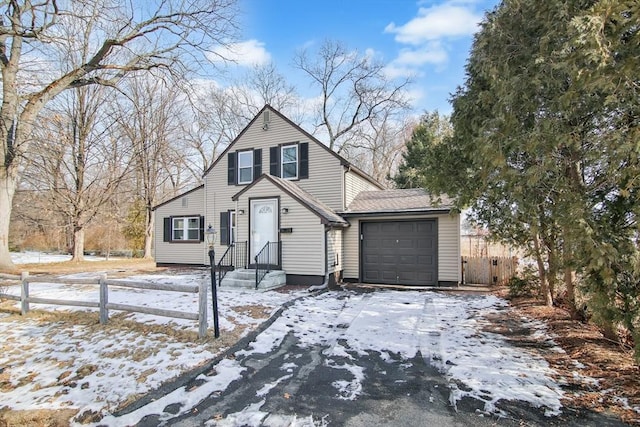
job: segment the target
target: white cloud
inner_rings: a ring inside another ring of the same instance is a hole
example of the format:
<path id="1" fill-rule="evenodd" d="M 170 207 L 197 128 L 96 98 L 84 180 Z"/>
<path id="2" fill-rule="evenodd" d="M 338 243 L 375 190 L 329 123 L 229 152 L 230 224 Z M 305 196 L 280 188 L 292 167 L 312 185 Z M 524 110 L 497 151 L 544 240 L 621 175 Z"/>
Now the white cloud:
<path id="1" fill-rule="evenodd" d="M 482 15 L 474 12 L 470 8 L 455 4 L 450 3 L 446 3 L 426 8 L 419 8 L 417 16 L 404 25 L 398 26 L 394 23 L 390 23 L 385 29 L 385 32 L 395 34 L 395 40 L 401 43 L 415 45 L 419 45 L 426 42 L 449 37 L 469 36 L 477 31 Z"/>
<path id="2" fill-rule="evenodd" d="M 387 76 L 391 78 L 403 77 L 420 76 L 421 74 L 418 70 L 426 64 L 436 65 L 438 69 L 442 69 L 448 63 L 448 53 L 440 42 L 431 42 L 423 46 L 412 48 L 405 48 L 401 49 L 398 55 L 385 69 Z"/>
<path id="3" fill-rule="evenodd" d="M 215 62 L 220 62 L 224 59 L 236 62 L 240 66 L 248 67 L 256 65 L 263 65 L 267 63 L 271 60 L 271 55 L 265 48 L 265 43 L 252 39 L 243 42 L 235 43 L 225 47 L 221 46 L 214 49 L 213 53 L 209 55 L 209 59 Z"/>
<path id="4" fill-rule="evenodd" d="M 440 43 L 435 42 L 416 49 L 401 49 L 399 55 L 394 61 L 398 63 L 410 66 L 420 66 L 426 64 L 434 64 L 439 65 L 445 63 L 448 58 L 447 52 Z"/>

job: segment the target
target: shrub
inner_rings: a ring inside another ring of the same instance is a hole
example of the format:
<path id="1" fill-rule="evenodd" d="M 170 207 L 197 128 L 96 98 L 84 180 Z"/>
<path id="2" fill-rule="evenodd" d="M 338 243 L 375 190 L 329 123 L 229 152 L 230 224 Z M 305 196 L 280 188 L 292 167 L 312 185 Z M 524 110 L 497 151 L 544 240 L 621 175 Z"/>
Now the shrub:
<path id="1" fill-rule="evenodd" d="M 536 292 L 536 285 L 532 281 L 521 277 L 515 276 L 510 279 L 508 283 L 509 293 L 509 297 L 513 298 L 524 297 L 529 297 L 533 296 Z"/>

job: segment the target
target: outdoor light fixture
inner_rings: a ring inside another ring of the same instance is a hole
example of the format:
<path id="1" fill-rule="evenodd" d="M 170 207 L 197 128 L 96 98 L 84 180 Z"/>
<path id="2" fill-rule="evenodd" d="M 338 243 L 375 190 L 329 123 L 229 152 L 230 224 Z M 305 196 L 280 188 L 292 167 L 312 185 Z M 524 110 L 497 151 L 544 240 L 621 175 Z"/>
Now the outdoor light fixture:
<path id="1" fill-rule="evenodd" d="M 238 212 L 239 215 L 243 215 L 245 214 L 245 210 L 241 209 L 239 209 Z"/>
<path id="2" fill-rule="evenodd" d="M 281 213 L 284 214 L 288 214 L 289 210 L 289 209 L 285 207 L 281 209 Z"/>
<path id="3" fill-rule="evenodd" d="M 217 232 L 210 223 L 205 232 L 205 240 L 209 249 L 208 253 L 210 262 L 211 272 L 211 281 L 212 299 L 213 311 L 214 333 L 215 338 L 218 338 L 220 334 L 219 331 L 218 306 L 217 301 L 217 292 L 215 268 L 215 253 L 214 248 Z"/>

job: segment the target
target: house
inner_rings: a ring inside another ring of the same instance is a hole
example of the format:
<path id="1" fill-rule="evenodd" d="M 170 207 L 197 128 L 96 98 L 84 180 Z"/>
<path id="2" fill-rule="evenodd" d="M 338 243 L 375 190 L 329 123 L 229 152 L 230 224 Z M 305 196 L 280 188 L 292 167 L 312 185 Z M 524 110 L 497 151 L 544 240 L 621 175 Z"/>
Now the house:
<path id="1" fill-rule="evenodd" d="M 155 260 L 158 265 L 190 264 L 209 265 L 203 231 L 210 225 L 219 232 L 215 244 L 216 262 L 227 269 L 260 266 L 285 271 L 287 284 L 313 285 L 349 281 L 381 284 L 420 285 L 456 284 L 460 282 L 460 217 L 446 198 L 436 205 L 423 190 L 388 190 L 267 104 L 205 172 L 202 185 L 155 207 Z"/>

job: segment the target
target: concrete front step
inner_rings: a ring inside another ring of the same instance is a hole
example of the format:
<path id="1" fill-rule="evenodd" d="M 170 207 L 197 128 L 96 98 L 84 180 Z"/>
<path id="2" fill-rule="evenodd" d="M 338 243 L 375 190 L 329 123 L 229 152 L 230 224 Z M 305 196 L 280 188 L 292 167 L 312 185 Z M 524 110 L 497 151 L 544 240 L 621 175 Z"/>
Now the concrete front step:
<path id="1" fill-rule="evenodd" d="M 255 269 L 240 269 L 228 272 L 221 282 L 220 287 L 228 287 L 248 289 L 255 289 Z M 286 273 L 281 270 L 273 270 L 265 275 L 258 287 L 258 290 L 265 290 L 277 288 L 286 285 Z"/>

